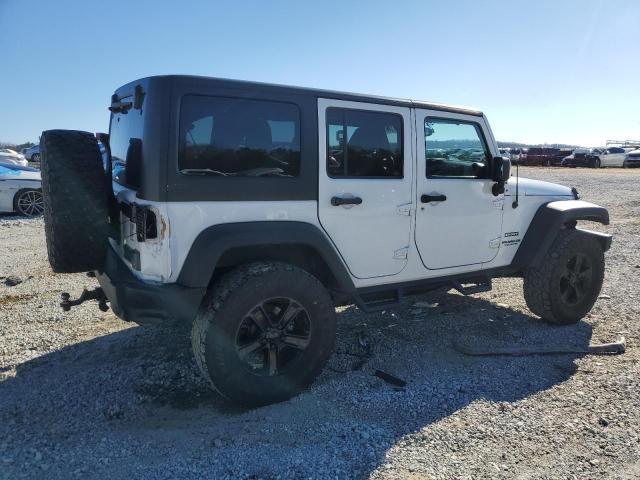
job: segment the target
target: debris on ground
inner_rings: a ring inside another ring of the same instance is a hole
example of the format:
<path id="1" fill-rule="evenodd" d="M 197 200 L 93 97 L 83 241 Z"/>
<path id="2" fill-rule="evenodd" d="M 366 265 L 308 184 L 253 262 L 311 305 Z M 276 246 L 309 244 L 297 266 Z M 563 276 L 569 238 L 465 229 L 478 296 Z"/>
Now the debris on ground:
<path id="1" fill-rule="evenodd" d="M 23 279 L 17 276 L 13 275 L 9 276 L 4 279 L 4 284 L 7 286 L 11 287 L 16 286 L 22 283 L 23 283 Z"/>
<path id="2" fill-rule="evenodd" d="M 406 387 L 407 382 L 399 378 L 388 373 L 384 372 L 380 370 L 376 370 L 373 375 L 392 385 L 400 387 Z"/>
<path id="3" fill-rule="evenodd" d="M 431 302 L 418 301 L 413 303 L 413 307 L 418 308 L 432 308 L 430 309 L 436 308 L 440 305 L 439 304 L 438 302 L 431 303 Z"/>
<path id="4" fill-rule="evenodd" d="M 593 355 L 600 354 L 621 354 L 625 352 L 626 348 L 626 341 L 625 337 L 620 337 L 616 342 L 601 344 L 590 345 L 585 348 L 579 348 L 571 347 L 567 348 L 561 347 L 529 347 L 525 346 L 488 348 L 480 346 L 467 346 L 459 344 L 454 344 L 454 349 L 461 353 L 471 356 L 517 356 L 540 355 L 567 354 L 589 354 Z"/>

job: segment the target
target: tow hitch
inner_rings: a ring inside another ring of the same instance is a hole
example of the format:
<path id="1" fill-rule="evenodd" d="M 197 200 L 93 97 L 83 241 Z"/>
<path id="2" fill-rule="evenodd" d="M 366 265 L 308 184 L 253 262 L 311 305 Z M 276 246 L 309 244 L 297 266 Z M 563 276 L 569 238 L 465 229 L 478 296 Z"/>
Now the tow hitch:
<path id="1" fill-rule="evenodd" d="M 107 299 L 102 287 L 98 287 L 92 290 L 84 289 L 79 298 L 72 300 L 70 298 L 70 294 L 66 292 L 61 293 L 61 297 L 62 301 L 60 305 L 64 311 L 69 311 L 71 307 L 79 305 L 88 300 L 97 300 L 99 309 L 104 312 L 108 311 L 109 307 L 107 304 Z"/>

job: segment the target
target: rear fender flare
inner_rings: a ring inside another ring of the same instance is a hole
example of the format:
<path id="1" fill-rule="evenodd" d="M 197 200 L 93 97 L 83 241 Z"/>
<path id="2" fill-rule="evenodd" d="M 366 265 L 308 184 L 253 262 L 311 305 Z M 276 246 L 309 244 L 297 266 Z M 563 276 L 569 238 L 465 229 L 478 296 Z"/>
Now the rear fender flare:
<path id="1" fill-rule="evenodd" d="M 261 221 L 257 222 L 244 222 L 215 225 L 204 229 L 194 240 L 176 282 L 187 287 L 207 287 L 215 270 L 224 254 L 233 249 L 245 249 L 275 246 L 302 246 L 312 249 L 319 257 L 334 277 L 337 290 L 344 293 L 355 293 L 355 287 L 346 267 L 333 246 L 322 231 L 313 224 L 293 221 Z"/>

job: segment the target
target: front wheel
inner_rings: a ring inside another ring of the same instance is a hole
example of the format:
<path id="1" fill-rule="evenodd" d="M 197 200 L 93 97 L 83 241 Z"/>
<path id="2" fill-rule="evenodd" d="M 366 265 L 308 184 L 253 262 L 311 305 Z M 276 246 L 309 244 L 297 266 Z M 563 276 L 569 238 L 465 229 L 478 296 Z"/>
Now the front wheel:
<path id="1" fill-rule="evenodd" d="M 31 155 L 31 162 L 38 163 L 40 162 L 40 154 L 38 153 Z"/>
<path id="2" fill-rule="evenodd" d="M 565 325 L 576 323 L 591 310 L 597 299 L 602 286 L 604 275 L 604 252 L 598 241 L 591 236 L 578 230 L 568 229 L 561 231 L 549 251 L 537 267 L 529 269 L 524 278 L 524 294 L 527 305 L 531 311 L 549 323 Z"/>
<path id="3" fill-rule="evenodd" d="M 336 327 L 334 306 L 330 296 L 322 284 L 307 272 L 291 265 L 277 262 L 260 262 L 239 267 L 222 277 L 213 287 L 195 318 L 192 330 L 192 345 L 196 361 L 202 373 L 219 393 L 233 401 L 252 407 L 283 401 L 294 396 L 309 387 L 322 370 L 334 348 Z"/>

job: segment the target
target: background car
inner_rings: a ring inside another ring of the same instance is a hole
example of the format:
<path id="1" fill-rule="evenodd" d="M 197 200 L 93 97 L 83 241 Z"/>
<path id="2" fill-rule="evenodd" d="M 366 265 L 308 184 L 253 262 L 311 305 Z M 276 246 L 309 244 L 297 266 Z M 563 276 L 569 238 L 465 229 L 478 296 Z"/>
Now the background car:
<path id="1" fill-rule="evenodd" d="M 525 149 L 517 148 L 511 148 L 510 151 L 510 159 L 512 163 L 512 164 L 516 164 L 521 163 L 523 156 L 523 150 Z"/>
<path id="2" fill-rule="evenodd" d="M 589 149 L 578 148 L 574 150 L 571 154 L 563 158 L 560 164 L 561 166 L 570 167 L 586 167 L 591 166 L 587 158 L 590 153 Z"/>
<path id="3" fill-rule="evenodd" d="M 43 214 L 43 202 L 40 171 L 34 168 L 16 165 L 0 165 L 0 212 L 15 212 L 29 217 Z"/>
<path id="4" fill-rule="evenodd" d="M 626 168 L 640 167 L 640 149 L 636 149 L 630 151 L 626 153 L 625 158 L 623 165 Z"/>
<path id="5" fill-rule="evenodd" d="M 546 147 L 530 147 L 528 151 L 525 159 L 523 159 L 522 164 L 526 165 L 537 166 L 543 165 L 550 166 L 554 164 L 555 158 L 559 153 L 560 149 L 556 148 Z"/>
<path id="6" fill-rule="evenodd" d="M 608 147 L 604 149 L 594 149 L 591 155 L 590 160 L 595 168 L 608 167 L 623 167 L 624 165 L 625 157 L 628 151 L 620 147 Z"/>
<path id="7" fill-rule="evenodd" d="M 27 166 L 28 163 L 24 156 L 13 150 L 5 148 L 6 149 L 0 149 L 0 165 L 12 165 Z"/>
<path id="8" fill-rule="evenodd" d="M 502 157 L 509 159 L 511 158 L 511 149 L 509 148 L 499 148 L 499 153 L 500 153 Z"/>
<path id="9" fill-rule="evenodd" d="M 35 163 L 39 163 L 40 161 L 40 149 L 39 144 L 36 144 L 28 148 L 24 149 L 23 149 L 22 153 L 28 161 Z"/>

